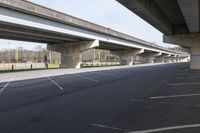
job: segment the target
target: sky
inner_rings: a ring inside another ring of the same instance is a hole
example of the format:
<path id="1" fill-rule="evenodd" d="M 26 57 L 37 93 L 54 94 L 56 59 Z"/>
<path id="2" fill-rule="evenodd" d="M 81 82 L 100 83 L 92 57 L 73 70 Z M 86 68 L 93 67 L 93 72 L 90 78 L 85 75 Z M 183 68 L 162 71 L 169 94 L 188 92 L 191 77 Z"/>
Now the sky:
<path id="1" fill-rule="evenodd" d="M 175 45 L 166 44 L 162 42 L 162 33 L 160 32 L 133 13 L 126 8 L 124 7 L 115 0 L 50 0 L 28 0 L 40 5 L 60 11 L 69 15 L 77 17 L 103 26 L 136 37 L 147 41 L 152 42 L 165 47 L 171 47 Z M 6 40 L 0 40 L 0 49 L 5 48 L 9 48 L 22 47 L 29 50 L 34 49 L 37 45 L 41 45 L 42 44 L 16 41 Z M 42 45 L 42 47 L 46 47 L 46 45 Z"/>

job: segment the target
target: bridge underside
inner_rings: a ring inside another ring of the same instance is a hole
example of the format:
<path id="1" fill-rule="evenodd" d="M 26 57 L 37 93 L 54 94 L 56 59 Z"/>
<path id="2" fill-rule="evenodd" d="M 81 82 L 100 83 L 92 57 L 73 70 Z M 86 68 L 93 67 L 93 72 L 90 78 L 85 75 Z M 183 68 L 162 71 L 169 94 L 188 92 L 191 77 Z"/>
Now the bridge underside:
<path id="1" fill-rule="evenodd" d="M 49 44 L 47 49 L 56 51 L 61 53 L 62 67 L 67 67 L 80 68 L 82 60 L 82 52 L 83 52 L 89 49 L 101 49 L 110 50 L 112 54 L 119 56 L 122 64 L 127 64 L 136 60 L 136 56 L 140 58 L 143 62 L 151 62 L 153 63 L 158 56 L 163 63 L 163 61 L 166 55 L 173 55 L 180 54 L 160 47 L 136 38 L 97 25 L 62 14 L 58 12 L 47 9 L 38 6 L 25 1 L 18 1 L 13 5 L 2 5 L 0 0 L 0 38 L 5 39 L 11 39 L 15 40 L 36 42 Z M 29 9 L 30 5 L 34 9 L 38 9 L 45 10 L 45 12 L 24 11 Z M 54 17 L 62 16 L 64 18 L 50 18 L 54 15 Z M 20 3 L 23 3 L 23 6 L 20 6 Z M 69 23 L 72 23 L 72 19 L 74 23 L 70 25 Z M 145 59 L 149 57 L 148 61 Z M 47 14 L 51 12 L 51 15 Z M 3 1 L 4 4 L 7 2 Z M 26 7 L 27 3 L 29 6 Z M 27 9 L 20 9 L 25 8 Z M 78 26 L 75 25 L 78 24 Z"/>
<path id="2" fill-rule="evenodd" d="M 22 41 L 27 41 L 43 43 L 49 44 L 50 43 L 58 43 L 71 42 L 84 40 L 88 40 L 89 39 L 79 37 L 78 39 L 77 37 L 64 34 L 48 31 L 43 30 L 35 28 L 28 27 L 10 24 L 6 23 L 7 24 L 1 23 L 0 24 L 0 38 L 5 39 L 10 39 Z"/>
<path id="3" fill-rule="evenodd" d="M 123 65 L 130 64 L 134 64 L 134 62 L 150 63 L 159 62 L 169 62 L 173 59 L 172 58 L 168 58 L 169 54 L 167 53 L 162 53 L 158 52 L 145 49 L 141 47 L 135 47 L 125 46 L 122 44 L 115 44 L 111 42 L 102 41 L 98 40 L 90 39 L 78 36 L 68 35 L 70 34 L 64 34 L 47 30 L 43 30 L 39 28 L 34 28 L 26 26 L 16 25 L 15 25 L 8 23 L 0 22 L 0 38 L 5 39 L 9 39 L 23 41 L 28 41 L 35 42 L 44 43 L 48 44 L 48 49 L 51 50 L 56 51 L 61 53 L 61 55 L 62 67 L 73 68 L 79 68 L 81 67 L 82 59 L 82 52 L 83 52 L 90 49 L 97 49 L 110 50 L 113 55 L 119 56 L 121 64 Z"/>
<path id="4" fill-rule="evenodd" d="M 81 58 L 82 52 L 83 52 L 89 49 L 97 49 L 110 50 L 112 54 L 119 56 L 122 65 L 131 64 L 135 62 L 151 63 L 158 62 L 170 62 L 170 60 L 166 61 L 166 57 L 162 56 L 159 61 L 154 61 L 159 58 L 156 55 L 161 53 L 158 52 L 154 52 L 142 49 L 143 48 L 132 48 L 127 46 L 110 43 L 102 41 L 98 41 L 81 37 L 74 36 L 43 30 L 40 29 L 23 26 L 8 24 L 1 23 L 0 26 L 0 38 L 5 39 L 9 39 L 23 41 L 28 41 L 35 42 L 44 43 L 48 44 L 48 48 L 49 50 L 53 50 L 61 53 L 62 57 L 61 59 L 62 61 L 62 67 L 75 68 L 80 68 L 81 66 L 82 59 Z M 170 55 L 165 53 L 164 55 Z"/>
<path id="5" fill-rule="evenodd" d="M 180 45 L 182 46 L 190 49 L 191 57 L 191 69 L 200 69 L 200 0 L 116 0 L 133 12 L 149 23 L 164 34 L 163 41 L 166 43 L 170 43 Z"/>

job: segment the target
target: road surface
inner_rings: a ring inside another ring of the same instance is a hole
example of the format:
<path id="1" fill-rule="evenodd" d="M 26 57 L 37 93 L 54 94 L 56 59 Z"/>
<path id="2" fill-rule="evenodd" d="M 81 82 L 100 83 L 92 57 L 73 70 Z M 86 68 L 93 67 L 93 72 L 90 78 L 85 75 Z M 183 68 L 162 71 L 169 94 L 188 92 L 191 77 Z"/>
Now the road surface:
<path id="1" fill-rule="evenodd" d="M 172 64 L 158 65 L 138 67 L 127 67 L 123 68 L 88 72 L 62 75 L 58 76 L 49 76 L 48 73 L 43 78 L 39 78 L 24 80 L 16 80 L 14 76 L 21 76 L 16 74 L 10 75 L 10 80 L 1 83 L 0 100 L 0 132 L 3 133 L 152 133 L 156 132 L 163 133 L 200 133 L 200 71 L 190 71 L 188 63 L 174 63 Z"/>

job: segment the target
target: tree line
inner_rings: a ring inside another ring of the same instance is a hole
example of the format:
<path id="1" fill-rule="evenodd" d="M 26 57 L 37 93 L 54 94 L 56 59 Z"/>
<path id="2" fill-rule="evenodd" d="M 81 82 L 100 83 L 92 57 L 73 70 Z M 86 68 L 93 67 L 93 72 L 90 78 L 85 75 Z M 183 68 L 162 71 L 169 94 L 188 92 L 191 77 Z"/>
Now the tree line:
<path id="1" fill-rule="evenodd" d="M 2 49 L 0 52 L 0 63 L 26 63 L 30 62 L 35 63 L 40 63 L 44 62 L 44 57 L 47 56 L 48 58 L 48 62 L 50 62 L 55 63 L 60 61 L 60 54 L 56 52 L 52 51 L 48 51 L 48 50 L 42 48 L 35 50 L 27 50 L 20 47 L 21 48 L 11 49 Z"/>

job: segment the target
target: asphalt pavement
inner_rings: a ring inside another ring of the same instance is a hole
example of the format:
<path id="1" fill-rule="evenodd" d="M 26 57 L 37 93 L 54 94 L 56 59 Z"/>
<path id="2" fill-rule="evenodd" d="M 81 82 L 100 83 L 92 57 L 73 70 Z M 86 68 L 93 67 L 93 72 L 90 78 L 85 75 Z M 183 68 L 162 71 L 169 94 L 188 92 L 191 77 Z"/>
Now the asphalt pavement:
<path id="1" fill-rule="evenodd" d="M 94 71 L 53 76 L 48 75 L 48 71 L 43 77 L 30 79 L 16 80 L 16 74 L 9 74 L 9 80 L 0 83 L 0 133 L 155 133 L 200 133 L 200 71 L 190 71 L 188 63 L 174 63 L 172 64 L 165 64 L 136 67 L 128 67 Z"/>

